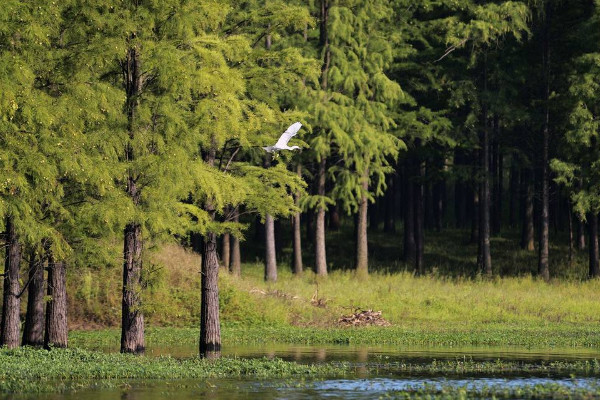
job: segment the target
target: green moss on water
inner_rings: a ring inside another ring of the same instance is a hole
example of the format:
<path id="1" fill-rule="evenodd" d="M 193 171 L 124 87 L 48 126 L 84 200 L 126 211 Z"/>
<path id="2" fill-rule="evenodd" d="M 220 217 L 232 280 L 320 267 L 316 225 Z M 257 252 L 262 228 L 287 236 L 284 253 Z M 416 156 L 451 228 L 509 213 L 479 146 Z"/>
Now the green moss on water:
<path id="1" fill-rule="evenodd" d="M 0 392 L 6 393 L 17 392 L 54 392 L 92 386 L 113 387 L 132 380 L 199 379 L 231 377 L 278 378 L 284 377 L 329 376 L 342 375 L 350 370 L 342 364 L 336 365 L 329 364 L 307 365 L 284 361 L 280 359 L 249 359 L 223 358 L 216 360 L 205 360 L 197 358 L 177 359 L 170 357 L 148 357 L 114 353 L 105 353 L 76 349 L 54 349 L 50 351 L 25 347 L 11 350 L 0 348 Z"/>

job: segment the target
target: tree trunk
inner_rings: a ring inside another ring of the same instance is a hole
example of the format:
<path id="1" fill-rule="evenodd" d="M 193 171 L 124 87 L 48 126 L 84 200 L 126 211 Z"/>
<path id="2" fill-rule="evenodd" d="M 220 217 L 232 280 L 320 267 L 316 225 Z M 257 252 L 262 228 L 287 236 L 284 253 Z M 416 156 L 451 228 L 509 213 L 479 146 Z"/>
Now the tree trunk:
<path id="1" fill-rule="evenodd" d="M 315 230 L 315 266 L 317 275 L 323 276 L 327 276 L 326 250 L 325 243 L 325 207 L 321 207 L 317 210 L 317 214 Z M 326 160 L 323 156 L 319 164 L 318 179 L 318 196 L 325 196 L 325 184 L 326 164 Z"/>
<path id="2" fill-rule="evenodd" d="M 415 171 L 412 160 L 407 160 L 405 185 L 404 212 L 404 227 L 403 250 L 403 257 L 406 262 L 415 262 L 416 251 L 415 234 L 415 208 L 416 202 L 414 198 L 416 184 L 413 182 Z"/>
<path id="3" fill-rule="evenodd" d="M 21 257 L 21 247 L 12 218 L 7 216 L 5 225 L 6 233 L 6 245 L 3 296 L 2 319 L 0 333 L 0 345 L 10 348 L 15 348 L 19 346 L 20 342 L 20 299 L 19 295 L 20 291 L 20 286 L 19 277 Z"/>
<path id="4" fill-rule="evenodd" d="M 545 104 L 543 129 L 542 138 L 542 158 L 541 179 L 542 188 L 540 224 L 539 249 L 538 273 L 544 280 L 549 281 L 549 170 L 549 121 L 549 97 L 550 93 L 549 82 L 549 17 L 548 12 L 550 8 L 546 5 L 547 10 L 544 23 L 544 43 L 543 58 L 545 85 Z"/>
<path id="5" fill-rule="evenodd" d="M 494 123 L 494 141 L 492 146 L 493 152 L 492 172 L 493 176 L 493 199 L 492 203 L 493 209 L 493 214 L 492 233 L 497 236 L 500 232 L 502 227 L 502 208 L 503 174 L 503 156 L 501 153 L 498 141 L 499 133 L 500 135 L 499 120 L 496 116 Z"/>
<path id="6" fill-rule="evenodd" d="M 415 205 L 414 203 L 415 217 L 414 227 L 415 251 L 415 270 L 418 275 L 424 274 L 424 262 L 423 258 L 424 252 L 424 210 L 423 197 L 424 187 L 423 180 L 425 173 L 425 163 L 421 161 L 417 168 L 418 172 L 417 181 L 414 188 L 414 197 Z"/>
<path id="7" fill-rule="evenodd" d="M 522 185 L 522 201 L 523 201 L 521 209 L 522 217 L 522 227 L 521 248 L 530 251 L 534 251 L 534 181 L 533 183 L 534 173 L 532 169 L 528 167 L 523 171 L 521 183 Z"/>
<path id="8" fill-rule="evenodd" d="M 145 352 L 144 319 L 142 308 L 142 251 L 141 226 L 137 223 L 130 223 L 125 227 L 124 252 L 124 259 L 122 297 L 122 318 L 121 353 L 134 353 L 139 354 Z"/>
<path id="9" fill-rule="evenodd" d="M 483 173 L 483 179 L 481 184 L 480 205 L 480 214 L 479 247 L 480 245 L 478 265 L 481 272 L 489 276 L 492 276 L 492 271 L 490 245 L 490 208 L 489 151 L 488 131 L 487 126 L 484 126 L 482 135 L 481 152 L 481 158 Z"/>
<path id="10" fill-rule="evenodd" d="M 68 344 L 67 300 L 66 287 L 66 265 L 64 261 L 55 261 L 50 253 L 48 263 L 48 275 L 47 292 L 48 300 L 46 308 L 46 325 L 44 341 L 44 348 L 50 348 L 55 347 L 66 348 Z"/>
<path id="11" fill-rule="evenodd" d="M 589 235 L 589 278 L 595 278 L 600 277 L 599 256 L 598 226 L 598 215 L 590 213 L 588 217 Z"/>
<path id="12" fill-rule="evenodd" d="M 239 238 L 235 236 L 231 235 L 231 254 L 230 271 L 234 276 L 241 277 L 241 263 L 240 242 Z M 239 211 L 237 208 L 234 212 L 233 221 L 237 223 L 239 222 Z"/>
<path id="13" fill-rule="evenodd" d="M 217 235 L 213 232 L 208 232 L 204 237 L 204 241 L 201 274 L 201 311 L 199 349 L 200 357 L 205 358 L 220 358 L 221 346 L 220 321 L 219 314 L 219 295 L 218 284 L 219 262 L 217 252 Z M 205 162 L 213 168 L 216 155 L 214 141 L 211 148 L 207 153 Z M 215 217 L 215 209 L 211 201 L 206 200 L 204 207 L 213 221 Z"/>
<path id="14" fill-rule="evenodd" d="M 32 346 L 44 346 L 44 340 L 45 321 L 44 308 L 44 257 L 36 257 L 36 253 L 32 251 L 29 268 L 29 284 L 27 288 L 28 292 L 27 309 L 22 344 Z"/>
<path id="15" fill-rule="evenodd" d="M 274 219 L 270 214 L 266 214 L 265 221 L 265 261 L 264 280 L 273 282 L 277 281 L 277 267 L 276 258 L 275 235 Z"/>
<path id="16" fill-rule="evenodd" d="M 141 225 L 136 222 L 129 222 L 124 229 L 124 260 L 123 271 L 121 352 L 128 353 L 143 353 L 145 349 L 144 322 L 141 297 L 142 287 L 142 253 L 143 245 L 142 240 Z M 141 58 L 137 47 L 132 47 L 127 52 L 126 62 L 123 67 L 123 74 L 125 78 L 126 100 L 126 107 L 129 137 L 125 152 L 127 161 L 135 160 L 132 144 L 135 134 L 134 122 L 136 118 L 137 109 L 142 87 Z M 137 183 L 137 177 L 129 169 L 127 180 L 127 195 L 132 199 L 132 203 L 137 206 L 140 200 L 140 189 Z"/>
<path id="17" fill-rule="evenodd" d="M 480 146 L 481 166 L 483 174 L 483 178 L 481 183 L 480 206 L 479 252 L 478 266 L 480 271 L 488 276 L 492 276 L 492 270 L 490 244 L 490 155 L 489 130 L 488 123 L 487 104 L 484 102 L 482 114 L 482 129 L 480 137 Z M 484 66 L 484 93 L 487 93 L 487 55 Z"/>
<path id="18" fill-rule="evenodd" d="M 303 271 L 302 253 L 301 238 L 301 212 L 296 212 L 293 217 L 293 271 L 295 275 L 301 275 Z M 302 165 L 298 162 L 297 169 L 297 173 L 300 178 L 302 175 Z M 299 193 L 295 193 L 294 196 L 295 203 L 298 207 L 299 199 Z"/>
<path id="19" fill-rule="evenodd" d="M 204 253 L 202 259 L 201 290 L 201 328 L 199 346 L 200 357 L 205 358 L 216 358 L 220 357 L 221 345 L 220 322 L 219 313 L 219 300 L 218 281 L 219 265 L 217 253 L 217 235 L 209 231 L 204 238 Z"/>
<path id="20" fill-rule="evenodd" d="M 222 237 L 221 259 L 222 261 L 223 267 L 229 269 L 230 267 L 230 254 L 231 256 L 230 239 L 231 235 L 228 233 L 224 233 Z"/>
<path id="21" fill-rule="evenodd" d="M 368 247 L 367 226 L 368 204 L 367 194 L 368 188 L 368 171 L 363 175 L 361 184 L 363 193 L 362 193 L 358 212 L 358 216 L 356 238 L 356 259 L 355 263 L 356 269 L 356 273 L 358 277 L 364 277 L 368 275 Z"/>

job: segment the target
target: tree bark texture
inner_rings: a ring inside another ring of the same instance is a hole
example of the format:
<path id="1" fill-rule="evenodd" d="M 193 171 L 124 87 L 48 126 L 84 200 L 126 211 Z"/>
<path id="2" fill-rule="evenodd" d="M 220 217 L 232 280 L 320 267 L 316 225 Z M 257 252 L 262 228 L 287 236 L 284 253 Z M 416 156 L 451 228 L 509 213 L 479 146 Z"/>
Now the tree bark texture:
<path id="1" fill-rule="evenodd" d="M 202 258 L 201 295 L 201 327 L 199 349 L 201 358 L 216 358 L 220 357 L 221 345 L 218 281 L 219 265 L 217 253 L 217 238 L 216 234 L 210 232 L 205 235 L 204 242 L 204 253 Z"/>
<path id="2" fill-rule="evenodd" d="M 66 348 L 68 344 L 67 298 L 66 287 L 66 263 L 63 261 L 57 261 L 53 259 L 52 255 L 49 255 L 47 292 L 48 300 L 46 308 L 46 325 L 44 341 L 44 348 L 50 348 L 55 347 Z"/>
<path id="3" fill-rule="evenodd" d="M 143 246 L 141 225 L 137 222 L 129 222 L 124 229 L 124 254 L 122 297 L 122 316 L 121 353 L 143 353 L 145 349 L 144 326 L 144 320 L 142 308 L 142 252 Z M 126 99 L 126 108 L 130 143 L 127 144 L 125 152 L 127 161 L 133 161 L 135 157 L 132 146 L 135 135 L 135 122 L 139 99 L 142 89 L 141 57 L 138 47 L 131 47 L 127 53 L 126 61 L 123 66 L 123 75 L 125 79 Z M 136 207 L 140 202 L 140 188 L 137 181 L 137 176 L 129 169 L 127 180 L 127 193 Z"/>
<path id="4" fill-rule="evenodd" d="M 275 234 L 275 230 L 274 221 L 273 217 L 268 213 L 265 218 L 265 261 L 264 280 L 273 282 L 277 281 L 277 268 L 276 257 Z"/>
<path id="5" fill-rule="evenodd" d="M 22 254 L 22 250 L 13 220 L 10 216 L 6 218 L 5 228 L 6 230 L 6 241 L 5 270 L 3 290 L 3 298 L 2 317 L 0 333 L 0 344 L 9 348 L 15 348 L 19 346 L 20 342 L 20 297 L 18 297 L 20 292 L 19 271 Z"/>
<path id="6" fill-rule="evenodd" d="M 28 293 L 26 317 L 24 328 L 22 344 L 30 346 L 44 346 L 45 325 L 44 292 L 44 266 L 46 257 L 36 256 L 35 252 L 32 251 L 29 268 L 29 284 L 27 288 Z"/>
<path id="7" fill-rule="evenodd" d="M 224 233 L 222 237 L 221 258 L 224 269 L 225 268 L 229 269 L 230 267 L 230 254 L 231 256 L 230 239 L 231 235 L 228 233 Z"/>
<path id="8" fill-rule="evenodd" d="M 132 353 L 139 354 L 145 352 L 144 322 L 144 318 L 142 308 L 142 249 L 141 226 L 137 223 L 130 223 L 125 227 L 123 280 L 122 295 L 122 318 L 121 353 Z"/>
<path id="9" fill-rule="evenodd" d="M 325 208 L 322 207 L 317 210 L 315 229 L 315 266 L 317 275 L 323 276 L 327 276 L 326 250 L 325 243 Z M 318 196 L 325 196 L 325 188 L 326 160 L 323 156 L 319 164 L 318 177 Z"/>
<path id="10" fill-rule="evenodd" d="M 219 263 L 217 251 L 217 235 L 212 232 L 208 232 L 204 237 L 204 241 L 201 274 L 201 324 L 199 344 L 199 349 L 200 357 L 212 359 L 220 357 L 221 347 L 220 321 L 219 310 L 219 296 L 218 283 Z M 212 147 L 208 152 L 205 160 L 209 166 L 213 167 L 216 155 L 214 142 Z M 204 206 L 211 219 L 215 219 L 215 209 L 211 201 L 207 200 Z"/>
<path id="11" fill-rule="evenodd" d="M 368 223 L 367 219 L 368 215 L 368 200 L 366 194 L 368 190 L 368 171 L 363 175 L 361 184 L 363 193 L 362 193 L 359 206 L 356 237 L 356 257 L 355 266 L 357 275 L 363 277 L 368 275 L 368 244 L 367 227 Z"/>

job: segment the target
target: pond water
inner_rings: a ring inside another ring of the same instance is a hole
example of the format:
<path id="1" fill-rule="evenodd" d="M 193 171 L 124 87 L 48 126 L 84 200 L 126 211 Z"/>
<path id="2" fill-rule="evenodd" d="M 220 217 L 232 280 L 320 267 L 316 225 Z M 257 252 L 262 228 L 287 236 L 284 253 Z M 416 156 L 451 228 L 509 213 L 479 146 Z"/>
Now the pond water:
<path id="1" fill-rule="evenodd" d="M 477 398 L 491 398 L 490 389 L 500 391 L 521 389 L 534 391 L 538 398 L 546 397 L 559 390 L 563 393 L 589 398 L 600 398 L 600 375 L 591 373 L 572 375 L 568 373 L 520 372 L 514 371 L 509 374 L 488 374 L 481 372 L 472 374 L 414 373 L 402 372 L 393 368 L 397 363 L 428 364 L 435 360 L 516 361 L 530 364 L 547 363 L 553 361 L 571 361 L 600 359 L 600 349 L 541 349 L 474 347 L 442 348 L 379 346 L 303 346 L 289 345 L 247 346 L 225 346 L 223 355 L 229 357 L 278 357 L 286 360 L 304 363 L 345 362 L 355 367 L 353 375 L 343 378 L 293 379 L 253 379 L 249 378 L 194 380 L 183 380 L 132 382 L 118 389 L 92 388 L 71 393 L 5 397 L 16 400 L 35 399 L 58 400 L 81 400 L 114 399 L 124 400 L 209 399 L 361 399 L 382 398 L 429 393 L 445 394 L 452 399 L 452 390 L 462 390 L 475 394 Z M 166 348 L 149 348 L 146 355 L 153 356 L 168 354 L 182 358 L 195 356 L 197 350 L 192 345 Z"/>

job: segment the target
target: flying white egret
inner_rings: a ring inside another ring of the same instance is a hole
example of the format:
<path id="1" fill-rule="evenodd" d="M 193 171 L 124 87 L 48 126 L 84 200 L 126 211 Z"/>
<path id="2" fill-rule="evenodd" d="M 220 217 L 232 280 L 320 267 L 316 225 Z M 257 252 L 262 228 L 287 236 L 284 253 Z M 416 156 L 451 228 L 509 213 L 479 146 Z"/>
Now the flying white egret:
<path id="1" fill-rule="evenodd" d="M 280 150 L 291 150 L 300 149 L 300 146 L 288 146 L 287 144 L 292 137 L 297 134 L 297 133 L 302 126 L 301 122 L 296 122 L 290 126 L 280 137 L 275 145 L 271 146 L 264 147 L 262 148 L 268 152 L 273 153 Z"/>

